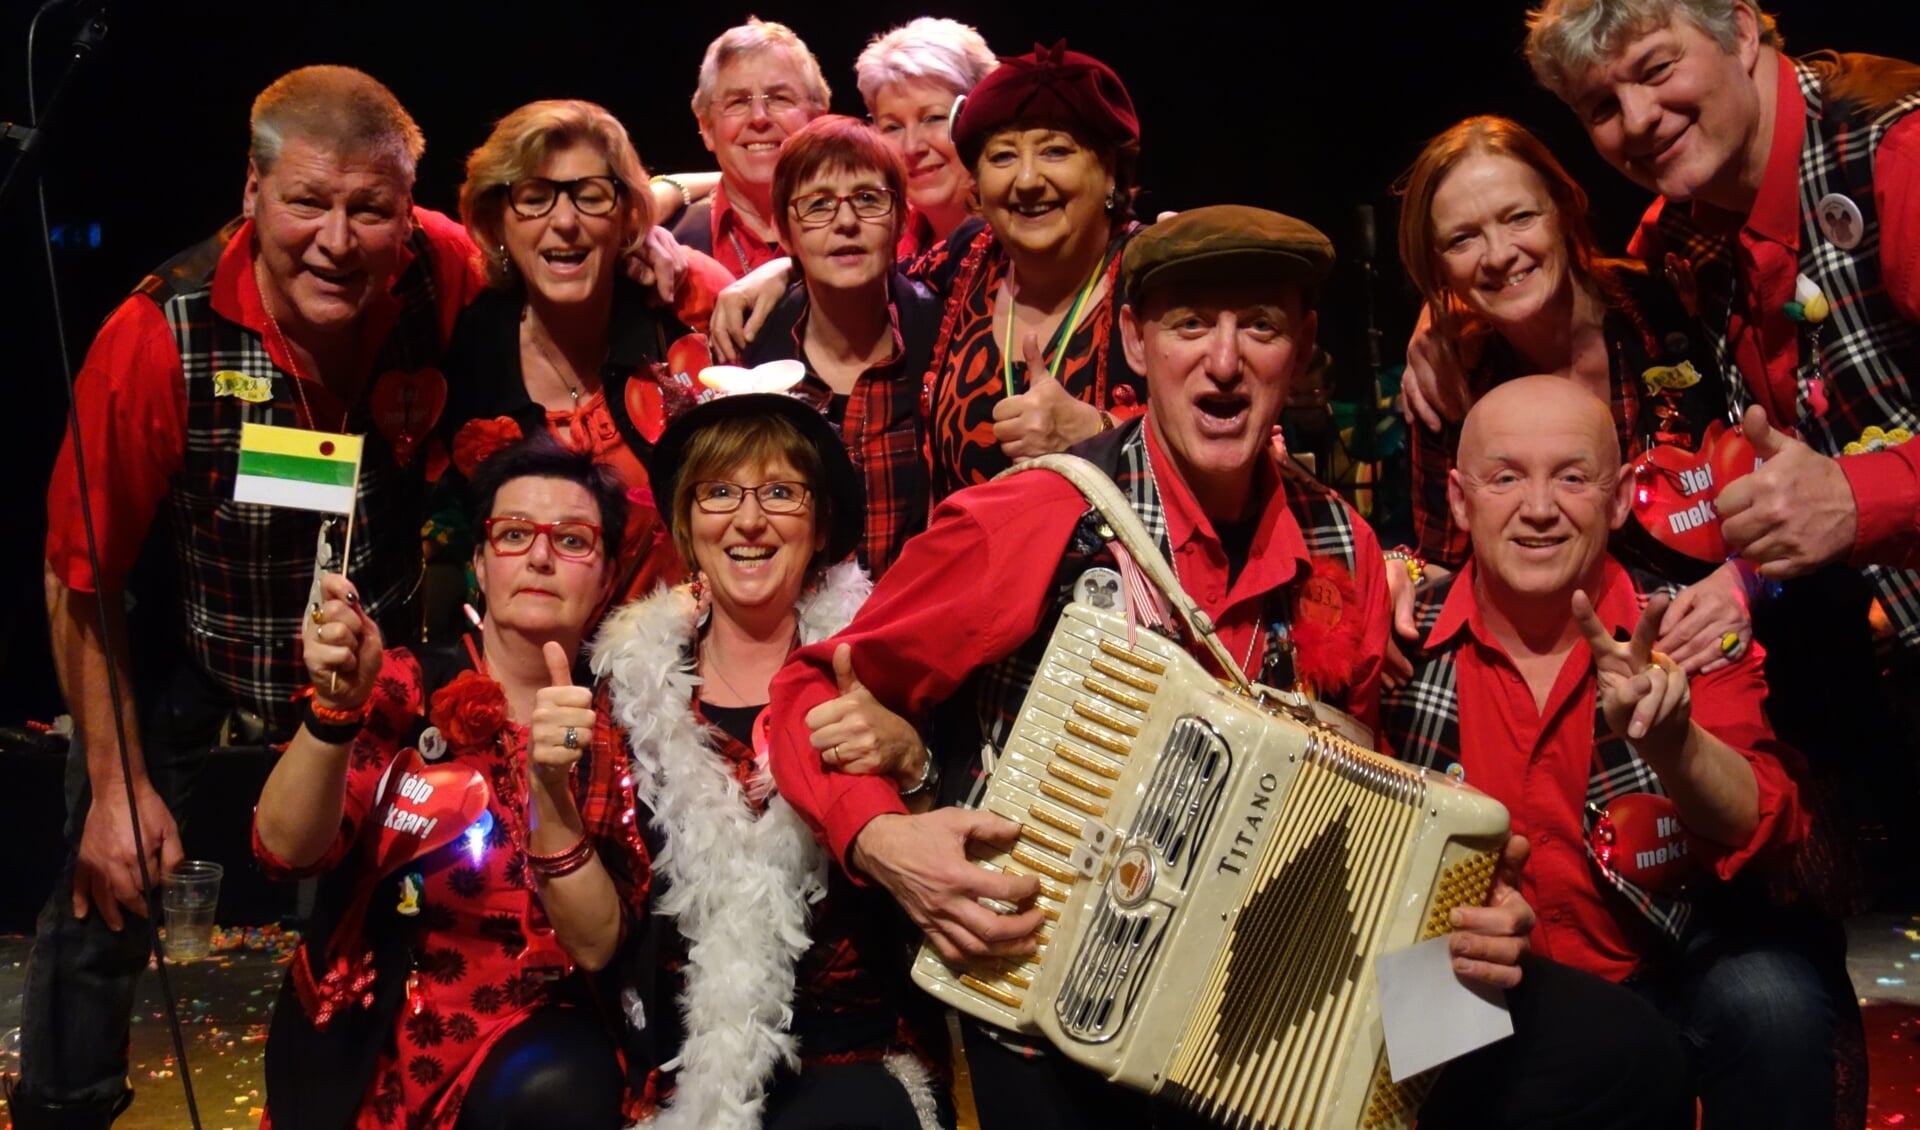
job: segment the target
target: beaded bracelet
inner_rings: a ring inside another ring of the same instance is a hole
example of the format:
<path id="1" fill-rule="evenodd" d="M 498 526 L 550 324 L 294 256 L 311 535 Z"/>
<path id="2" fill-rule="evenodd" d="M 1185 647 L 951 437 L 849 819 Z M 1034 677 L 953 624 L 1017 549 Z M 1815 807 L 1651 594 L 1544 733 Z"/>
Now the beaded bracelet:
<path id="1" fill-rule="evenodd" d="M 1416 587 L 1424 581 L 1426 573 L 1426 563 L 1417 550 L 1403 545 L 1384 551 L 1383 560 L 1403 562 L 1410 580 Z"/>
<path id="2" fill-rule="evenodd" d="M 563 877 L 581 869 L 593 858 L 594 851 L 589 837 L 583 833 L 579 840 L 572 846 L 558 853 L 543 856 L 527 850 L 525 857 L 528 867 L 537 877 L 548 880 Z"/>
<path id="3" fill-rule="evenodd" d="M 311 736 L 327 744 L 348 744 L 360 734 L 372 706 L 370 700 L 356 708 L 343 710 L 328 707 L 318 702 L 314 687 L 308 686 L 296 696 L 301 702 L 301 723 Z"/>
<path id="4" fill-rule="evenodd" d="M 668 175 L 655 175 L 650 178 L 650 183 L 666 183 L 678 191 L 681 199 L 680 207 L 682 211 L 690 207 L 692 202 L 691 195 L 685 184 L 676 178 Z"/>

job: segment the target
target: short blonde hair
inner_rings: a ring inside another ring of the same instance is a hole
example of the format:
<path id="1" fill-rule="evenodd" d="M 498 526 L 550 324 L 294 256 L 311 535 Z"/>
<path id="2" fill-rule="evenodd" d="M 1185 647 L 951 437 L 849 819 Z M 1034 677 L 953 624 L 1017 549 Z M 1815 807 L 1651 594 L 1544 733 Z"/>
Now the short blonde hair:
<path id="1" fill-rule="evenodd" d="M 487 139 L 466 160 L 466 178 L 459 191 L 460 218 L 483 253 L 490 285 L 502 287 L 512 284 L 512 268 L 502 249 L 501 227 L 509 185 L 535 173 L 550 152 L 587 140 L 606 158 L 610 171 L 623 185 L 621 207 L 631 241 L 639 241 L 652 225 L 652 204 L 646 172 L 624 126 L 605 108 L 585 100 L 543 100 L 524 105 L 500 119 Z"/>
<path id="2" fill-rule="evenodd" d="M 1773 18 L 1751 0 L 1546 0 L 1529 14 L 1525 53 L 1538 81 L 1565 102 L 1572 78 L 1607 60 L 1629 40 L 1679 17 L 1696 26 L 1726 51 L 1732 51 L 1737 41 L 1736 9 L 1745 8 L 1754 15 L 1762 44 L 1778 49 L 1784 45 Z"/>
<path id="3" fill-rule="evenodd" d="M 249 159 L 262 176 L 272 171 L 287 137 L 297 137 L 345 154 L 365 155 L 395 163 L 410 184 L 424 149 L 424 137 L 419 127 L 388 88 L 362 71 L 346 66 L 320 65 L 298 68 L 276 79 L 257 96 L 251 107 Z"/>
<path id="4" fill-rule="evenodd" d="M 770 464 L 784 459 L 808 486 L 815 535 L 831 543 L 834 519 L 831 494 L 826 488 L 826 471 L 818 449 L 793 421 L 775 413 L 767 413 L 718 419 L 688 437 L 670 503 L 672 540 L 682 560 L 691 566 L 695 561 L 691 528 L 696 484 L 729 474 L 741 466 Z M 815 554 L 812 567 L 824 566 L 824 552 Z"/>
<path id="5" fill-rule="evenodd" d="M 790 53 L 802 73 L 807 95 L 815 114 L 825 112 L 830 105 L 831 93 L 817 60 L 801 39 L 786 25 L 750 16 L 746 23 L 730 28 L 709 44 L 700 66 L 696 90 L 691 100 L 691 108 L 700 122 L 707 123 L 720 69 L 739 57 L 769 50 L 783 50 Z"/>
<path id="6" fill-rule="evenodd" d="M 920 17 L 875 37 L 867 45 L 855 63 L 857 86 L 871 114 L 877 93 L 887 85 L 903 81 L 930 80 L 946 86 L 957 96 L 968 92 L 997 65 L 997 59 L 976 28 L 948 18 Z"/>

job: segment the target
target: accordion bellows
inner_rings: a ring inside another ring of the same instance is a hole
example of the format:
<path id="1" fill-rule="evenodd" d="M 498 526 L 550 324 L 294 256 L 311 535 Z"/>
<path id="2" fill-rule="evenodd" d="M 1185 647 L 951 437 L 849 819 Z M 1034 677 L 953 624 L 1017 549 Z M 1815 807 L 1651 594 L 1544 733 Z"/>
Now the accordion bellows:
<path id="1" fill-rule="evenodd" d="M 1424 1092 L 1424 1078 L 1390 1082 L 1373 969 L 1374 957 L 1445 932 L 1453 906 L 1484 902 L 1509 821 L 1502 805 L 1444 776 L 1404 766 L 1221 685 L 1173 641 L 1143 630 L 1132 641 L 1121 616 L 1075 602 L 1062 615 L 1004 750 L 994 760 L 981 805 L 1023 825 L 1019 843 L 980 865 L 1038 878 L 1044 922 L 1039 952 L 1031 958 L 951 967 L 924 946 L 913 969 L 916 983 L 965 1013 L 1005 1028 L 1043 1035 L 1067 1057 L 1129 1087 L 1166 1096 L 1225 1125 L 1300 1130 L 1410 1127 Z"/>

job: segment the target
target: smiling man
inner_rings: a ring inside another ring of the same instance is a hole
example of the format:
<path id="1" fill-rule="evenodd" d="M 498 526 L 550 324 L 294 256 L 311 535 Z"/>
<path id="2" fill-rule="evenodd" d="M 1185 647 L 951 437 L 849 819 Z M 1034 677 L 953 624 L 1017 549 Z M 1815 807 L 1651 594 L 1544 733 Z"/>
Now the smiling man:
<path id="1" fill-rule="evenodd" d="M 781 792 L 849 871 L 884 887 L 947 958 L 1030 952 L 1041 911 L 998 914 L 979 900 L 1018 904 L 1035 894 L 1034 880 L 986 871 L 968 861 L 970 842 L 1006 842 L 1018 826 L 972 807 L 983 791 L 982 745 L 1002 747 L 1059 615 L 1090 571 L 1115 568 L 1098 515 L 1066 479 L 1041 473 L 1004 477 L 953 494 L 904 552 L 845 633 L 797 653 L 773 685 L 772 767 Z M 1269 441 L 1291 385 L 1311 359 L 1317 323 L 1314 301 L 1333 263 L 1332 245 L 1311 225 L 1265 210 L 1222 205 L 1185 212 L 1137 234 L 1123 256 L 1122 340 L 1129 364 L 1148 378 L 1148 412 L 1074 449 L 1110 476 L 1152 532 L 1186 590 L 1216 626 L 1221 644 L 1261 683 L 1293 687 L 1304 674 L 1322 698 L 1372 722 L 1388 620 L 1381 554 L 1373 534 L 1345 503 L 1295 467 L 1275 460 Z M 1554 1106 L 1576 1127 L 1673 1125 L 1664 1057 L 1675 1049 L 1660 1039 L 1621 1042 L 1631 1065 L 1602 1050 L 1551 1049 L 1614 1079 L 1598 1089 L 1569 1086 L 1533 1105 L 1482 1098 L 1509 1076 L 1502 1055 L 1548 1047 L 1537 1040 L 1509 1040 L 1448 1077 L 1460 1081 L 1423 1126 L 1525 1126 Z M 1188 1116 L 1128 1094 L 1033 1047 L 970 1023 L 964 1026 L 975 1101 L 986 1128 L 1187 1126 Z M 846 643 L 860 691 L 931 733 L 944 807 L 913 815 L 886 778 L 830 772 L 803 719 L 841 694 L 832 657 Z M 1532 914 L 1510 886 L 1499 885 L 1490 906 L 1462 911 L 1452 943 L 1457 972 L 1515 986 Z M 1648 1027 L 1587 998 L 1574 973 L 1530 966 L 1515 1001 L 1544 1000 L 1606 1018 L 1600 1031 Z M 1326 630 L 1298 654 L 1288 645 L 1297 608 Z M 1616 1081 L 1636 1079 L 1630 1095 Z"/>
<path id="2" fill-rule="evenodd" d="M 1455 774 L 1507 805 L 1514 827 L 1532 845 L 1520 889 L 1541 919 L 1531 938 L 1539 954 L 1608 980 L 1629 983 L 1685 1034 L 1708 1129 L 1761 1126 L 1833 1127 L 1835 1005 L 1816 965 L 1777 939 L 1763 896 L 1732 883 L 1759 854 L 1780 854 L 1804 838 L 1806 820 L 1781 758 L 1798 759 L 1775 739 L 1762 711 L 1766 696 L 1759 648 L 1710 675 L 1690 680 L 1676 664 L 1650 649 L 1668 597 L 1645 598 L 1605 547 L 1629 513 L 1634 480 L 1622 475 L 1610 407 L 1586 390 L 1557 376 L 1532 376 L 1502 384 L 1484 396 L 1466 417 L 1448 496 L 1455 523 L 1472 536 L 1473 555 L 1461 572 L 1422 593 L 1415 613 L 1425 640 L 1410 681 L 1385 693 L 1382 712 L 1386 742 L 1401 758 Z"/>
<path id="3" fill-rule="evenodd" d="M 751 18 L 744 24 L 729 29 L 707 46 L 692 104 L 702 139 L 720 167 L 720 183 L 709 198 L 684 209 L 672 232 L 680 243 L 709 254 L 737 277 L 783 254 L 771 200 L 773 174 L 782 141 L 830 106 L 830 91 L 815 57 L 797 35 L 783 24 Z"/>
<path id="4" fill-rule="evenodd" d="M 1920 653 L 1920 448 L 1905 441 L 1920 428 L 1920 114 L 1920 65 L 1867 55 L 1785 56 L 1773 19 L 1748 0 L 1550 0 L 1531 14 L 1527 53 L 1537 76 L 1576 112 L 1601 156 L 1635 183 L 1661 195 L 1644 217 L 1631 251 L 1671 273 L 1715 336 L 1731 396 L 1766 467 L 1725 489 L 1717 501 L 1728 543 L 1770 577 L 1798 577 L 1832 564 L 1864 567 L 1909 660 Z"/>
<path id="5" fill-rule="evenodd" d="M 95 339 L 77 380 L 88 487 L 83 499 L 71 434 L 57 462 L 48 495 L 47 591 L 54 658 L 76 729 L 71 751 L 88 785 L 69 814 L 70 855 L 38 924 L 24 1001 L 22 1078 L 11 1105 L 16 1128 L 106 1126 L 127 1101 L 127 1031 L 136 977 L 148 954 L 145 899 L 131 825 L 138 818 L 149 880 L 183 855 L 171 808 L 234 712 L 257 715 L 267 740 L 285 740 L 300 720 L 292 695 L 306 680 L 298 650 L 322 518 L 318 513 L 234 502 L 240 430 L 246 421 L 364 436 L 349 576 L 389 638 L 402 638 L 419 575 L 425 456 L 417 449 L 445 395 L 436 365 L 456 313 L 480 288 L 470 241 L 454 220 L 412 206 L 411 188 L 423 141 L 418 127 L 384 86 L 349 67 L 308 67 L 277 79 L 254 102 L 242 219 L 158 269 L 114 312 Z M 144 710 L 135 709 L 124 608 L 125 581 L 163 510 L 185 624 L 174 648 L 164 681 L 143 688 Z M 126 731 L 135 807 L 130 811 L 115 722 Z M 99 539 L 98 572 L 89 560 L 82 510 L 90 507 Z M 107 690 L 110 664 L 122 689 L 119 720 Z"/>

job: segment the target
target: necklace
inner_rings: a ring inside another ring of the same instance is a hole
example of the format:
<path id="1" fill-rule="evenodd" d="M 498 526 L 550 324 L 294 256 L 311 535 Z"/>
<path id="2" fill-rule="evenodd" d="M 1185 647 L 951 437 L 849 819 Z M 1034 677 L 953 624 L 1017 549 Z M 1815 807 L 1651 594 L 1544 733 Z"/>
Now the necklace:
<path id="1" fill-rule="evenodd" d="M 1057 381 L 1064 359 L 1065 347 L 1092 293 L 1112 262 L 1115 246 L 1110 244 L 1099 264 L 1080 288 L 1066 316 L 1057 328 L 1043 355 L 1049 358 L 1048 367 L 1050 376 Z M 1016 303 L 1014 294 L 1009 288 L 1009 317 L 1002 354 L 1003 364 L 1003 388 L 1010 391 L 1014 387 L 1013 370 L 1014 333 L 1016 318 Z M 1007 282 L 1012 283 L 1013 267 L 1009 262 Z M 1028 374 L 1029 386 L 1033 375 Z"/>
<path id="2" fill-rule="evenodd" d="M 267 300 L 266 287 L 261 277 L 260 261 L 255 260 L 255 281 L 260 294 L 262 309 L 286 359 L 293 379 L 292 383 L 306 426 L 310 430 L 320 430 L 317 424 L 304 392 L 304 379 L 300 371 L 289 340 L 277 321 Z M 345 434 L 350 409 L 343 409 L 341 421 L 336 430 Z"/>
<path id="3" fill-rule="evenodd" d="M 719 662 L 714 656 L 711 637 L 700 640 L 699 646 L 704 669 L 711 672 L 742 705 L 753 705 L 749 697 L 742 694 L 726 677 Z M 798 627 L 796 626 L 794 637 L 788 644 L 787 653 L 790 656 L 799 643 Z"/>
<path id="4" fill-rule="evenodd" d="M 570 381 L 540 337 L 529 328 L 527 338 L 553 373 L 568 391 L 573 404 L 577 406 L 581 393 L 581 388 Z M 526 314 L 524 309 L 522 321 L 525 324 Z"/>

